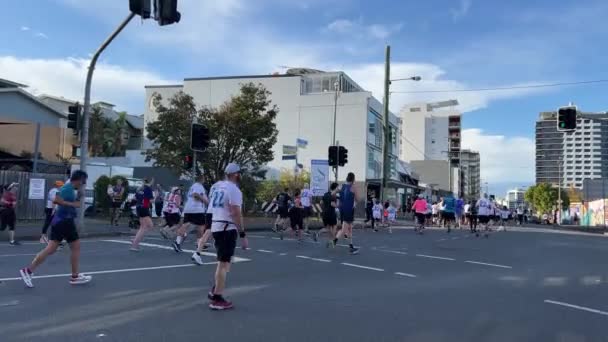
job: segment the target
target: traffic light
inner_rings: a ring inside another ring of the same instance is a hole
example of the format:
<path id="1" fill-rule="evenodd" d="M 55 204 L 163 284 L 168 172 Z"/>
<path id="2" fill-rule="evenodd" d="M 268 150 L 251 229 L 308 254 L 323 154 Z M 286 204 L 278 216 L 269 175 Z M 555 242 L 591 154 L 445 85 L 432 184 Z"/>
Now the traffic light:
<path id="1" fill-rule="evenodd" d="M 150 18 L 151 14 L 151 0 L 130 0 L 129 3 L 129 7 L 130 11 L 136 14 L 141 16 L 144 20 Z"/>
<path id="2" fill-rule="evenodd" d="M 209 131 L 207 127 L 201 124 L 193 123 L 191 130 L 191 149 L 194 151 L 203 151 L 209 146 L 209 142 L 210 138 Z"/>
<path id="3" fill-rule="evenodd" d="M 338 157 L 338 162 L 339 166 L 343 166 L 347 164 L 348 162 L 348 149 L 347 149 L 343 146 L 339 146 Z"/>
<path id="4" fill-rule="evenodd" d="M 80 126 L 80 117 L 81 107 L 79 103 L 75 103 L 75 104 L 68 107 L 68 120 L 67 127 L 73 130 L 73 135 L 77 135 L 79 134 Z"/>
<path id="5" fill-rule="evenodd" d="M 192 169 L 193 165 L 193 157 L 191 155 L 187 155 L 184 159 L 184 163 L 183 168 L 187 170 Z"/>
<path id="6" fill-rule="evenodd" d="M 154 9 L 155 17 L 161 27 L 162 26 L 180 22 L 181 17 L 181 13 L 177 9 L 177 0 L 154 0 Z"/>
<path id="7" fill-rule="evenodd" d="M 336 167 L 338 166 L 338 147 L 336 146 L 329 146 L 328 151 L 328 156 L 329 166 Z"/>
<path id="8" fill-rule="evenodd" d="M 558 109 L 557 128 L 558 131 L 571 131 L 576 130 L 577 124 L 577 107 L 573 106 L 566 107 L 562 107 Z"/>

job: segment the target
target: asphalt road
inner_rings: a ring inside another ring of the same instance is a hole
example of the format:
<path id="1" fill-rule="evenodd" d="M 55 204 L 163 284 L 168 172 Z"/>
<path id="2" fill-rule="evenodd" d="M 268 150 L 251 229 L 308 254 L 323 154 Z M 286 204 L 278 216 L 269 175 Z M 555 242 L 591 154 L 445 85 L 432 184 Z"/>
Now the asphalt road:
<path id="1" fill-rule="evenodd" d="M 215 267 L 212 255 L 206 257 L 207 265 L 195 266 L 190 263 L 190 253 L 179 254 L 167 249 L 168 244 L 154 236 L 146 240 L 149 245 L 140 253 L 128 252 L 128 239 L 83 240 L 82 271 L 93 275 L 93 283 L 75 288 L 68 284 L 69 262 L 67 249 L 59 252 L 37 271 L 34 289 L 25 288 L 18 276 L 18 269 L 28 263 L 41 246 L 32 242 L 19 247 L 0 246 L 0 341 L 224 341 L 506 341 L 606 341 L 608 337 L 608 239 L 601 236 L 512 231 L 495 233 L 487 239 L 474 237 L 465 231 L 456 231 L 450 234 L 435 229 L 419 237 L 409 229 L 396 229 L 393 234 L 355 231 L 355 243 L 362 248 L 359 255 L 349 255 L 345 246 L 327 249 L 323 243 L 280 241 L 271 233 L 250 233 L 250 250 L 237 250 L 238 259 L 229 275 L 227 296 L 236 304 L 232 311 L 215 312 L 208 309 L 206 296 Z M 185 246 L 194 248 L 191 240 Z"/>

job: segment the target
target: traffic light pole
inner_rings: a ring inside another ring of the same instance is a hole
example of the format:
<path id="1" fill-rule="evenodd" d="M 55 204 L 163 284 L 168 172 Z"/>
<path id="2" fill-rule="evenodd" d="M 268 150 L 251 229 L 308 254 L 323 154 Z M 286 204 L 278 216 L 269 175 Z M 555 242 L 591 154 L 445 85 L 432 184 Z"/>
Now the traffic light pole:
<path id="1" fill-rule="evenodd" d="M 131 12 L 100 46 L 93 56 L 89 64 L 85 86 L 84 103 L 83 119 L 81 135 L 80 155 L 80 170 L 85 171 L 86 173 L 86 168 L 88 156 L 89 139 L 88 135 L 89 129 L 89 125 L 91 88 L 93 75 L 97 61 L 100 55 L 128 24 L 136 14 Z M 80 206 L 78 223 L 81 233 L 84 229 L 85 195 L 85 187 L 81 187 L 79 191 L 80 197 Z"/>

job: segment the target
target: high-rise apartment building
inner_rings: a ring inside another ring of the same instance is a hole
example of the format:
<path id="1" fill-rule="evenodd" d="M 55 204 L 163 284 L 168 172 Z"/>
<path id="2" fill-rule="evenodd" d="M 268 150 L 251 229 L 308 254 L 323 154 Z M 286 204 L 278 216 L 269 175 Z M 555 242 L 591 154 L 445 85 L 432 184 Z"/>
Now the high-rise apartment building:
<path id="1" fill-rule="evenodd" d="M 596 179 L 608 177 L 608 114 L 585 114 L 577 120 L 577 129 L 573 132 L 563 132 L 557 131 L 557 112 L 541 112 L 536 123 L 536 183 L 549 183 L 556 186 L 561 183 L 561 187 L 566 188 L 570 187 L 582 189 L 584 179 Z"/>
<path id="2" fill-rule="evenodd" d="M 472 200 L 480 198 L 481 192 L 481 184 L 480 169 L 481 165 L 479 152 L 468 150 L 462 150 L 460 153 L 461 186 L 461 193 L 464 198 L 468 200 Z"/>

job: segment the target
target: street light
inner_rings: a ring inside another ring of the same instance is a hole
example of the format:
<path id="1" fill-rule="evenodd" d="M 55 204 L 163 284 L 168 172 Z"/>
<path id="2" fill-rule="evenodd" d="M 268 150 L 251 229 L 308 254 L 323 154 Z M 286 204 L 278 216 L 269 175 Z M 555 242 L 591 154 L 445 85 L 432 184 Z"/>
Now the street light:
<path id="1" fill-rule="evenodd" d="M 387 185 L 387 179 L 390 172 L 389 159 L 389 143 L 391 143 L 388 138 L 390 134 L 390 121 L 389 108 L 390 88 L 391 82 L 402 81 L 419 81 L 423 78 L 419 76 L 414 76 L 406 78 L 396 79 L 390 80 L 390 45 L 387 44 L 385 54 L 385 67 L 384 90 L 383 106 L 384 116 L 384 137 L 383 160 L 383 169 L 381 186 L 380 191 L 380 196 L 383 203 L 386 198 L 385 193 Z"/>

